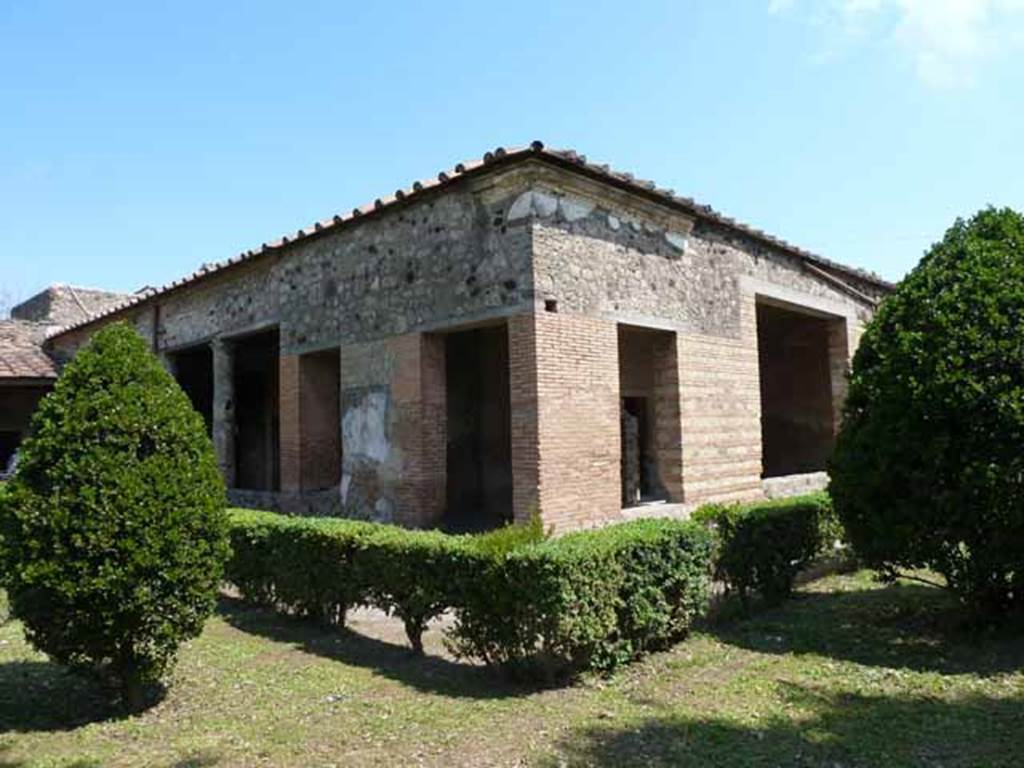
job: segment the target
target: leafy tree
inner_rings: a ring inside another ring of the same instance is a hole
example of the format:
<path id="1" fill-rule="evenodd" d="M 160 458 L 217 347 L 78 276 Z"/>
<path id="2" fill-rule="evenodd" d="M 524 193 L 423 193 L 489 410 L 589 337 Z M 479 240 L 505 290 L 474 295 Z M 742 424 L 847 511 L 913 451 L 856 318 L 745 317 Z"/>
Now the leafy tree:
<path id="1" fill-rule="evenodd" d="M 22 620 L 30 643 L 60 663 L 101 673 L 118 686 L 129 709 L 144 705 L 146 694 L 171 666 L 179 643 L 198 634 L 213 608 L 228 551 L 224 488 L 204 424 L 186 396 L 128 325 L 116 323 L 101 330 L 71 361 L 36 412 L 0 520 L 4 577 L 13 615 Z"/>
<path id="2" fill-rule="evenodd" d="M 1024 217 L 1011 210 L 986 209 L 968 221 L 958 220 L 880 307 L 855 356 L 845 416 L 831 467 L 833 501 L 857 552 L 869 564 L 891 578 L 900 570 L 928 567 L 943 575 L 950 586 L 977 611 L 995 615 L 1024 602 Z"/>

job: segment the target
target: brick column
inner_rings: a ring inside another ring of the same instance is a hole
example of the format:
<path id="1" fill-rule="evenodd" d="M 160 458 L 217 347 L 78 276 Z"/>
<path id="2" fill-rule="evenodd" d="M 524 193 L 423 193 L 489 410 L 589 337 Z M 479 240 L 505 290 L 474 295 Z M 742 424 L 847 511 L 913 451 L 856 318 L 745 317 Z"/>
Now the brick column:
<path id="1" fill-rule="evenodd" d="M 279 358 L 279 417 L 280 485 L 282 492 L 298 492 L 301 488 L 301 479 L 302 458 L 301 452 L 300 371 L 300 356 L 282 354 Z"/>
<path id="2" fill-rule="evenodd" d="M 678 335 L 672 331 L 655 334 L 652 348 L 654 389 L 653 407 L 654 415 L 654 448 L 659 480 L 670 502 L 681 502 L 683 498 L 683 469 L 680 396 L 679 357 Z"/>
<path id="3" fill-rule="evenodd" d="M 444 339 L 431 334 L 412 333 L 387 339 L 353 344 L 342 347 L 341 391 L 343 436 L 341 494 L 343 514 L 393 522 L 410 527 L 428 527 L 440 524 L 445 504 L 445 431 Z"/>
<path id="4" fill-rule="evenodd" d="M 695 334 L 679 335 L 679 376 L 681 392 L 681 419 L 684 475 L 684 501 L 689 504 L 717 501 L 741 501 L 761 498 L 762 444 L 761 428 L 760 385 L 755 296 L 751 293 L 742 296 L 740 330 L 736 338 Z"/>
<path id="5" fill-rule="evenodd" d="M 591 526 L 621 518 L 621 445 L 617 323 L 605 319 L 540 311 L 535 316 L 535 356 L 539 510 L 544 523 L 562 531 Z"/>
<path id="6" fill-rule="evenodd" d="M 841 423 L 843 407 L 846 399 L 848 388 L 848 379 L 853 346 L 850 343 L 848 327 L 848 321 L 844 318 L 837 318 L 828 322 L 828 349 L 833 421 L 833 435 L 837 435 Z"/>
<path id="7" fill-rule="evenodd" d="M 535 317 L 532 313 L 511 317 L 508 322 L 511 453 L 513 496 L 513 517 L 516 522 L 526 522 L 534 511 L 539 511 L 538 488 L 539 484 L 537 361 L 535 327 Z"/>
<path id="8" fill-rule="evenodd" d="M 397 521 L 412 527 L 431 527 L 441 524 L 446 502 L 446 417 L 444 336 L 435 334 L 412 333 L 389 340 L 388 344 L 391 354 L 390 389 L 394 406 L 393 436 L 401 457 L 395 491 Z"/>
<path id="9" fill-rule="evenodd" d="M 227 487 L 232 489 L 235 485 L 235 414 L 234 391 L 234 357 L 232 344 L 228 341 L 218 337 L 211 342 L 213 365 L 213 413 L 212 436 L 218 464 Z"/>

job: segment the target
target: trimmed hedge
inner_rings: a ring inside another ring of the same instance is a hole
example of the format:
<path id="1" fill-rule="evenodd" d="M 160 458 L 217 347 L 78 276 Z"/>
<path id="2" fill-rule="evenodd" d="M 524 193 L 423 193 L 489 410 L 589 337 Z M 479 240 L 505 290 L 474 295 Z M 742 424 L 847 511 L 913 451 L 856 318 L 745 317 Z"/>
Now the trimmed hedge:
<path id="1" fill-rule="evenodd" d="M 233 557 L 227 566 L 225 579 L 235 585 L 244 599 L 328 624 L 343 625 L 348 609 L 358 605 L 374 605 L 403 620 L 412 649 L 422 653 L 421 637 L 428 621 L 451 606 L 453 590 L 469 567 L 464 563 L 472 548 L 471 537 L 447 535 L 438 531 L 413 530 L 369 522 L 329 518 L 302 518 L 251 510 L 230 511 Z M 504 535 L 523 539 L 523 532 Z"/>
<path id="2" fill-rule="evenodd" d="M 791 594 L 796 575 L 817 557 L 842 539 L 842 530 L 833 512 L 829 496 L 825 492 L 801 497 L 744 505 L 708 504 L 695 511 L 694 519 L 714 529 L 718 534 L 720 545 L 715 567 L 716 578 L 724 582 L 729 589 L 737 592 L 744 605 L 748 604 L 750 592 L 756 591 L 770 604 L 777 604 Z"/>
<path id="3" fill-rule="evenodd" d="M 363 539 L 355 557 L 356 582 L 361 585 L 361 601 L 376 606 L 402 619 L 413 651 L 423 653 L 421 637 L 429 621 L 451 607 L 459 585 L 472 573 L 473 547 L 469 537 L 448 535 L 438 531 L 411 531 L 391 526 L 381 525 Z"/>
<path id="4" fill-rule="evenodd" d="M 446 639 L 454 653 L 525 675 L 549 677 L 589 669 L 607 669 L 680 638 L 708 604 L 713 536 L 696 524 L 667 520 L 639 521 L 544 541 L 539 522 L 479 536 L 457 536 L 357 521 L 288 517 L 266 512 L 239 510 L 231 512 L 232 559 L 225 575 L 246 599 L 319 620 L 340 624 L 349 606 L 374 605 L 402 619 L 414 650 L 422 652 L 421 636 L 428 620 L 451 608 L 457 618 Z"/>
<path id="5" fill-rule="evenodd" d="M 226 575 L 246 599 L 330 623 L 342 623 L 349 607 L 370 604 L 402 619 L 412 648 L 422 653 L 421 637 L 429 620 L 451 609 L 456 620 L 446 633 L 446 643 L 457 656 L 479 660 L 522 677 L 554 678 L 586 670 L 608 670 L 682 638 L 709 603 L 712 574 L 738 593 L 745 605 L 754 590 L 772 604 L 790 595 L 796 574 L 843 537 L 826 493 L 821 494 L 749 505 L 708 505 L 696 511 L 692 522 L 664 519 L 640 520 L 545 540 L 539 520 L 485 534 L 457 536 L 359 521 L 289 517 L 267 512 L 236 510 L 231 513 L 231 537 L 234 554 Z"/>
<path id="6" fill-rule="evenodd" d="M 608 669 L 681 638 L 708 605 L 713 536 L 696 524 L 672 520 L 642 520 L 574 534 L 517 550 L 500 559 L 481 558 L 463 584 L 459 603 L 455 606 L 456 624 L 449 634 L 449 647 L 459 656 L 474 657 L 521 675 L 550 677 L 586 669 Z"/>
<path id="7" fill-rule="evenodd" d="M 292 517 L 269 512 L 249 510 L 229 510 L 232 556 L 226 568 L 225 579 L 235 585 L 244 598 L 252 602 L 268 605 L 327 624 L 343 624 L 347 609 L 365 601 L 365 589 L 356 578 L 355 552 L 379 526 L 366 522 L 341 519 Z"/>

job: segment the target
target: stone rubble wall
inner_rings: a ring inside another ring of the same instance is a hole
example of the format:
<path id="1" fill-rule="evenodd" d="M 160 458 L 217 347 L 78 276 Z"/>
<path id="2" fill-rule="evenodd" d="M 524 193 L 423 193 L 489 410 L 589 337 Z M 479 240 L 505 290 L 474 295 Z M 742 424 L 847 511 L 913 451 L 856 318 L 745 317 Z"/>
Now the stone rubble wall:
<path id="1" fill-rule="evenodd" d="M 662 430 L 657 449 L 674 501 L 687 507 L 703 502 L 762 498 L 759 379 L 755 306 L 765 296 L 844 318 L 829 346 L 850 356 L 871 313 L 870 305 L 806 268 L 795 256 L 625 191 L 534 161 L 448 187 L 444 192 L 261 257 L 123 313 L 162 355 L 196 344 L 230 344 L 231 337 L 278 326 L 286 382 L 300 381 L 293 369 L 302 353 L 340 348 L 341 483 L 337 489 L 301 495 L 290 488 L 274 496 L 236 491 L 232 498 L 303 512 L 318 511 L 426 527 L 440 522 L 445 502 L 445 416 L 443 331 L 498 320 L 508 323 L 514 516 L 519 521 L 538 509 L 545 522 L 563 531 L 621 519 L 618 324 L 628 324 L 671 332 L 670 348 L 660 357 L 658 395 L 665 398 L 669 384 L 678 391 L 678 403 L 667 409 L 679 423 Z M 214 436 L 221 453 L 230 452 L 230 404 L 223 369 L 216 376 L 226 388 L 214 398 Z M 301 435 L 284 428 L 282 478 L 301 478 Z M 93 332 L 91 327 L 60 337 L 57 350 L 68 355 Z M 282 387 L 281 415 L 298 413 L 299 384 Z M 833 372 L 835 403 L 842 402 L 845 360 L 837 357 Z M 844 274 L 841 278 L 856 291 L 878 294 L 879 288 Z"/>

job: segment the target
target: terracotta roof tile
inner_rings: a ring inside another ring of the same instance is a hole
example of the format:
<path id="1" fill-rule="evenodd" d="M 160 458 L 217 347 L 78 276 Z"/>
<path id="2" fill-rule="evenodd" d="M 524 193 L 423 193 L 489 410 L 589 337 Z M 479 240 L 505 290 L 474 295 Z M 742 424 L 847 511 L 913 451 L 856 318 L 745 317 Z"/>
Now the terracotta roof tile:
<path id="1" fill-rule="evenodd" d="M 297 232 L 293 238 L 285 237 L 262 245 L 257 251 L 249 250 L 220 262 L 207 265 L 158 289 L 135 295 L 84 320 L 63 327 L 50 334 L 52 338 L 143 303 L 154 297 L 189 284 L 229 267 L 281 249 L 296 241 L 319 235 L 347 225 L 355 219 L 372 215 L 395 205 L 405 203 L 423 194 L 498 164 L 508 164 L 529 158 L 545 160 L 618 185 L 647 196 L 760 241 L 815 265 L 840 272 L 888 290 L 894 285 L 874 274 L 831 261 L 753 227 L 736 221 L 715 211 L 711 206 L 698 203 L 691 198 L 676 195 L 672 189 L 659 189 L 654 182 L 636 178 L 633 174 L 613 170 L 608 165 L 591 163 L 582 155 L 571 149 L 563 150 L 547 149 L 541 141 L 533 141 L 529 147 L 508 149 L 501 147 L 485 153 L 482 159 L 466 161 L 439 173 L 436 178 L 414 182 L 411 187 L 354 209 L 348 214 L 337 215 Z"/>
<path id="2" fill-rule="evenodd" d="M 56 363 L 42 350 L 41 345 L 45 337 L 47 326 L 43 324 L 16 320 L 0 321 L 0 380 L 23 379 L 56 378 L 58 371 Z"/>

